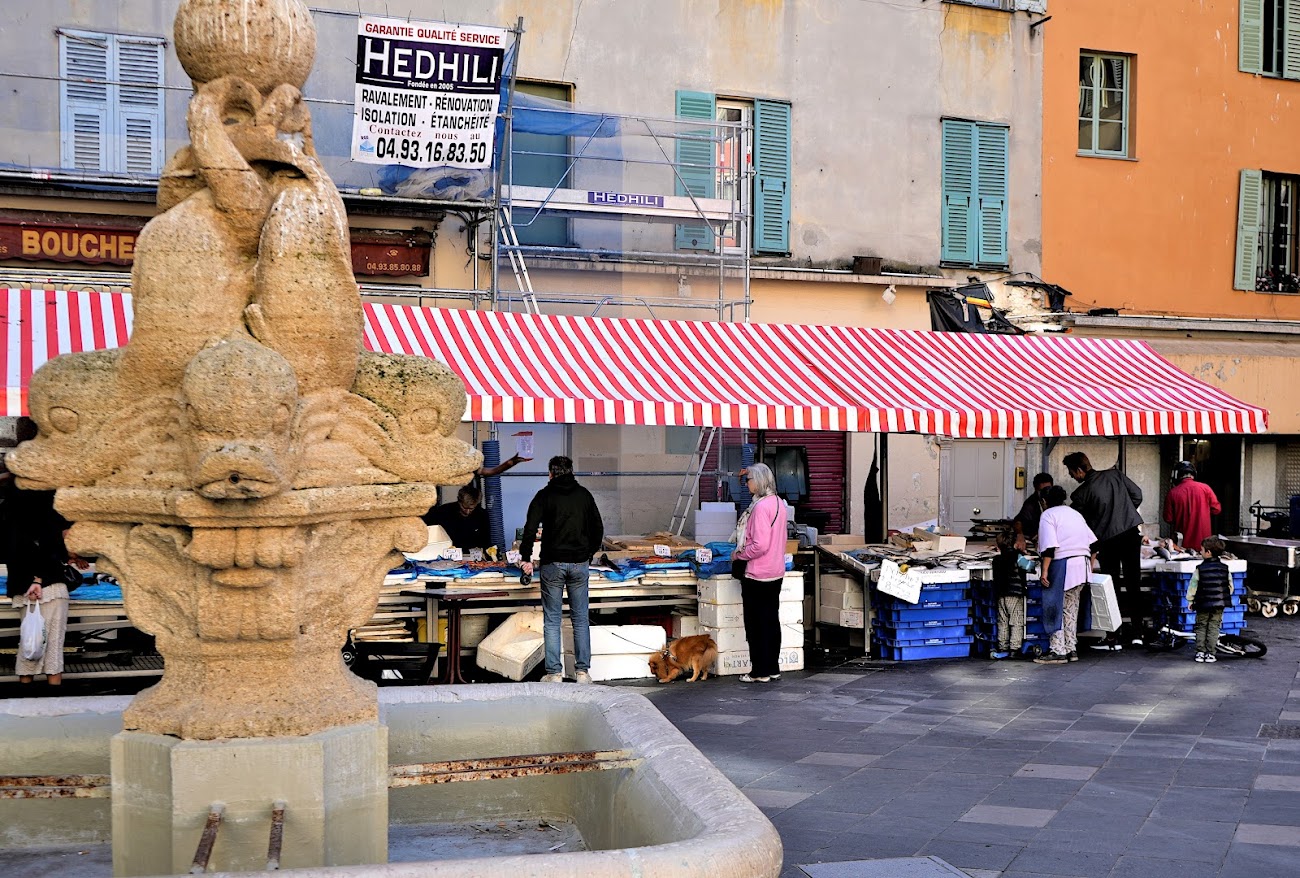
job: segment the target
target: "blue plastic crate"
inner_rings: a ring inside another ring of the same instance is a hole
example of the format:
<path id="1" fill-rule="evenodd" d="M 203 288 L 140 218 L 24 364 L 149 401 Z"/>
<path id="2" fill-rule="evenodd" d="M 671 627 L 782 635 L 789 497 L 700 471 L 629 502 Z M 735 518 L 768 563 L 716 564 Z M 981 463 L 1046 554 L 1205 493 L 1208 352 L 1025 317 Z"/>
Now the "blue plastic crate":
<path id="1" fill-rule="evenodd" d="M 877 615 L 878 619 L 888 622 L 927 622 L 939 620 L 965 620 L 971 617 L 972 601 L 946 601 L 935 607 L 928 607 L 919 605 L 897 604 L 882 608 Z"/>
<path id="2" fill-rule="evenodd" d="M 898 661 L 921 660 L 943 658 L 968 658 L 971 653 L 973 638 L 951 638 L 948 642 L 917 644 L 897 644 L 882 640 L 878 642 L 881 658 Z"/>
<path id="3" fill-rule="evenodd" d="M 913 628 L 884 625 L 877 625 L 879 636 L 883 639 L 901 643 L 910 644 L 918 642 L 929 642 L 937 639 L 956 638 L 965 637 L 970 635 L 969 625 L 961 624 L 956 625 L 917 627 Z"/>

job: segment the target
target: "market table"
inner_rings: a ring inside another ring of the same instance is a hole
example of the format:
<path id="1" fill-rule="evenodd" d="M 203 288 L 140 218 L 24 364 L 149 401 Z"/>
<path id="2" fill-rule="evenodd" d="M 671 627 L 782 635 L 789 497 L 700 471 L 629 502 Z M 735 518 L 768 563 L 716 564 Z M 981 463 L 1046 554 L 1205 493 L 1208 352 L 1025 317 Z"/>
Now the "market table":
<path id="1" fill-rule="evenodd" d="M 504 590 L 492 591 L 450 588 L 428 588 L 401 591 L 401 595 L 411 597 L 423 597 L 426 601 L 426 618 L 436 621 L 438 614 L 438 600 L 447 603 L 447 666 L 440 682 L 450 685 L 457 683 L 468 683 L 462 676 L 460 663 L 461 653 L 460 641 L 461 611 L 463 603 L 476 599 L 500 598 L 511 593 Z"/>

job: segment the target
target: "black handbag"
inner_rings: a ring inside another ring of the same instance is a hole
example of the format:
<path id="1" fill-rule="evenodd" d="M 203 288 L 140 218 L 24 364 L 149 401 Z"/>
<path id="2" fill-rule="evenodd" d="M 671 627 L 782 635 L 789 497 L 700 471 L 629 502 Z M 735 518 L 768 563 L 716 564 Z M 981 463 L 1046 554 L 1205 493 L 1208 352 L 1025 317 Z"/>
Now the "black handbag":
<path id="1" fill-rule="evenodd" d="M 744 578 L 747 566 L 747 560 L 733 558 L 731 561 L 731 575 L 738 580 Z"/>

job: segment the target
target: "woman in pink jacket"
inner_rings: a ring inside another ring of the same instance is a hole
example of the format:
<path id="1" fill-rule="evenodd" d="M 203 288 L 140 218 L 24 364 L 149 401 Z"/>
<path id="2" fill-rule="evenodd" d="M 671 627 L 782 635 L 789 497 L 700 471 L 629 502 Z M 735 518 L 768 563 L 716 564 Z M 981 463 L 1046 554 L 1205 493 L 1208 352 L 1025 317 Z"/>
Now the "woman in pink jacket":
<path id="1" fill-rule="evenodd" d="M 775 478 L 767 464 L 755 463 L 745 470 L 749 490 L 754 500 L 742 517 L 737 529 L 743 536 L 733 558 L 747 563 L 741 581 L 744 622 L 752 669 L 740 678 L 743 683 L 766 682 L 780 677 L 778 660 L 781 638 L 779 615 L 779 596 L 785 572 L 786 504 L 775 492 Z"/>

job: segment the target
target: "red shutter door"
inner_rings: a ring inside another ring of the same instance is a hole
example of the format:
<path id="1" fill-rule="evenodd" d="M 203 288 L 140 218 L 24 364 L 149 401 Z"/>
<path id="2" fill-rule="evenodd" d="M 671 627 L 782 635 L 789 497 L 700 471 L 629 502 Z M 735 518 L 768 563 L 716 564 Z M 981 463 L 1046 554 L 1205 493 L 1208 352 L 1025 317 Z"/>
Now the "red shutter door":
<path id="1" fill-rule="evenodd" d="M 810 487 L 809 502 L 796 506 L 796 520 L 804 520 L 803 512 L 821 513 L 827 516 L 826 525 L 822 532 L 843 534 L 847 519 L 847 490 L 846 467 L 847 447 L 846 434 L 840 432 L 818 431 L 764 431 L 763 438 L 766 447 L 803 446 L 807 453 Z"/>

